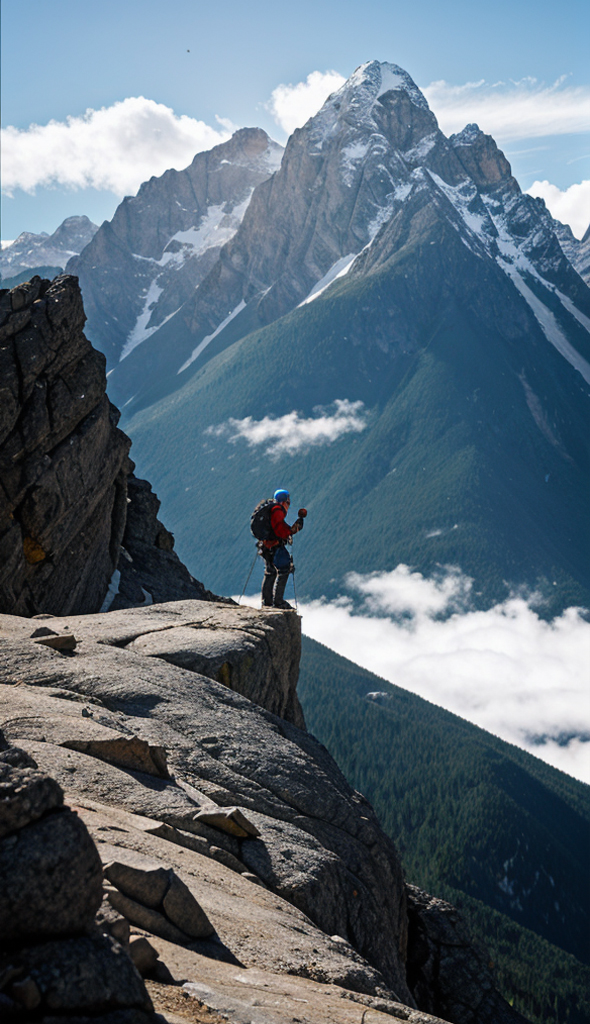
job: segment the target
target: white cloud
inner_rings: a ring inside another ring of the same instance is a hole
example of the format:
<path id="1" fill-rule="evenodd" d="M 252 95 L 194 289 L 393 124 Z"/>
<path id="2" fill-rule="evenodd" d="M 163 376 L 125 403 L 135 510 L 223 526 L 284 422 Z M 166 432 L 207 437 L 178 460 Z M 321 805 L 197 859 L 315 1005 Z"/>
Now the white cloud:
<path id="1" fill-rule="evenodd" d="M 171 108 L 144 97 L 131 97 L 99 110 L 88 109 L 83 116 L 67 118 L 65 122 L 51 121 L 45 125 L 33 125 L 23 130 L 10 126 L 1 130 L 3 190 L 10 195 L 17 188 L 33 193 L 37 186 L 88 187 L 109 190 L 120 196 L 135 193 L 142 182 L 171 168 L 181 169 L 189 164 L 196 153 L 226 140 L 231 134 L 230 124 L 222 120 L 219 130 L 186 115 L 177 116 Z"/>
<path id="2" fill-rule="evenodd" d="M 516 82 L 490 84 L 484 81 L 453 85 L 443 80 L 433 82 L 422 90 L 438 120 L 441 128 L 447 134 L 458 132 L 468 123 L 477 123 L 483 131 L 494 136 L 497 142 L 503 144 L 511 140 L 585 132 L 590 131 L 590 87 L 565 85 L 565 77 L 548 86 L 531 77 Z"/>
<path id="3" fill-rule="evenodd" d="M 323 600 L 300 605 L 303 632 L 378 675 L 453 712 L 584 781 L 590 782 L 590 700 L 587 687 L 590 652 L 590 625 L 574 607 L 550 622 L 543 620 L 524 598 L 511 598 L 487 611 L 466 610 L 471 581 L 455 569 L 430 580 L 400 564 L 394 571 L 365 575 L 351 574 L 345 579 L 349 593 L 331 602 Z M 444 620 L 440 613 L 452 611 Z"/>
<path id="4" fill-rule="evenodd" d="M 344 83 L 346 79 L 336 71 L 313 71 L 308 75 L 306 80 L 295 84 L 280 84 L 273 90 L 268 107 L 276 122 L 287 134 L 291 134 L 295 129 L 304 125 L 309 118 L 316 114 L 330 94 L 340 88 Z"/>
<path id="5" fill-rule="evenodd" d="M 318 408 L 316 417 L 310 418 L 303 418 L 295 411 L 278 418 L 267 416 L 258 422 L 249 416 L 241 420 L 230 418 L 224 425 L 208 427 L 205 433 L 213 436 L 224 437 L 233 442 L 243 439 L 252 447 L 270 444 L 265 453 L 274 458 L 284 454 L 293 454 L 312 446 L 332 443 L 346 433 L 363 431 L 366 426 L 364 404 L 360 401 L 351 401 L 344 399 L 333 402 L 333 412 Z"/>
<path id="6" fill-rule="evenodd" d="M 590 179 L 572 185 L 564 191 L 547 181 L 543 181 L 535 181 L 527 191 L 531 196 L 543 198 L 553 217 L 570 226 L 576 238 L 582 238 L 590 223 Z"/>

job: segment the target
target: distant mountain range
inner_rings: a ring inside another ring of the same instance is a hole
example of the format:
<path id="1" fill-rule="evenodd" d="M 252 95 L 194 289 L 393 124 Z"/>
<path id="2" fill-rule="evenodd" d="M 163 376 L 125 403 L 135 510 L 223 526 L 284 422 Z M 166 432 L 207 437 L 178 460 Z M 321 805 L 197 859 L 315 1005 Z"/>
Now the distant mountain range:
<path id="1" fill-rule="evenodd" d="M 16 240 L 4 248 L 0 254 L 0 272 L 4 287 L 12 287 L 17 283 L 11 279 L 30 271 L 52 269 L 56 274 L 64 269 L 66 264 L 71 257 L 80 253 L 88 244 L 98 229 L 86 216 L 73 216 L 65 219 L 53 234 L 22 232 Z"/>
<path id="2" fill-rule="evenodd" d="M 145 185 L 67 268 L 80 275 L 89 310 L 88 336 L 111 355 L 110 395 L 123 410 L 142 473 L 155 481 L 175 528 L 180 552 L 218 592 L 240 591 L 251 555 L 247 512 L 280 481 L 311 508 L 300 587 L 308 596 L 337 595 L 344 573 L 391 569 L 403 561 L 428 574 L 456 564 L 474 580 L 472 595 L 482 606 L 504 597 L 512 586 L 542 591 L 548 614 L 568 604 L 590 604 L 588 397 L 590 381 L 590 290 L 563 251 L 582 261 L 586 247 L 552 219 L 542 201 L 523 194 L 493 139 L 472 125 L 447 140 L 409 74 L 394 65 L 370 62 L 360 68 L 288 142 L 279 170 L 270 173 L 278 151 L 255 129 L 238 134 L 226 147 L 256 139 L 259 180 L 234 234 L 216 253 L 198 251 L 197 260 L 213 261 L 199 284 L 172 298 L 159 275 L 174 264 L 160 253 L 182 226 L 169 213 L 184 204 L 168 186 L 166 175 Z M 116 228 L 126 260 L 134 266 L 138 284 L 109 307 L 124 327 L 101 343 L 96 304 L 126 273 L 112 256 L 100 265 L 97 251 Z M 208 182 L 235 160 L 223 146 L 195 158 Z M 206 192 L 197 216 L 209 222 L 222 199 Z M 141 250 L 142 230 L 155 239 L 161 220 L 168 225 L 150 250 Z M 230 204 L 246 203 L 241 183 Z M 133 221 L 134 204 L 146 212 Z"/>

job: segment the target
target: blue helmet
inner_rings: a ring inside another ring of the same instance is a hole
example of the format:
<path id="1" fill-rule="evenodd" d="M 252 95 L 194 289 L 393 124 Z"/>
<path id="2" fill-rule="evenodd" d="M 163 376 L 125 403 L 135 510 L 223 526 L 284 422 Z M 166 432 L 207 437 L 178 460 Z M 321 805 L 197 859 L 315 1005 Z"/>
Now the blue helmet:
<path id="1" fill-rule="evenodd" d="M 284 489 L 278 489 L 274 492 L 273 499 L 275 501 L 281 503 L 291 498 L 288 490 Z"/>

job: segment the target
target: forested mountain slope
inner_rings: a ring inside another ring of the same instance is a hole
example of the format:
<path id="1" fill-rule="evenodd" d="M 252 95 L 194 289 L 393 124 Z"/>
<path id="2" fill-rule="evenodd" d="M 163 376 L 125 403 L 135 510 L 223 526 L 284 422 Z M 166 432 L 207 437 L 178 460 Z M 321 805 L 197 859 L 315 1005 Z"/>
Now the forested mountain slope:
<path id="1" fill-rule="evenodd" d="M 590 1017 L 587 986 L 590 979 L 588 937 L 590 906 L 587 881 L 587 853 L 590 830 L 590 803 L 588 787 L 506 742 L 423 699 L 383 680 L 304 636 L 299 691 L 309 729 L 328 747 L 352 785 L 368 795 L 386 832 L 397 839 L 408 880 L 440 894 L 462 908 L 476 934 L 487 944 L 498 967 L 503 995 L 535 1021 L 587 1021 Z"/>

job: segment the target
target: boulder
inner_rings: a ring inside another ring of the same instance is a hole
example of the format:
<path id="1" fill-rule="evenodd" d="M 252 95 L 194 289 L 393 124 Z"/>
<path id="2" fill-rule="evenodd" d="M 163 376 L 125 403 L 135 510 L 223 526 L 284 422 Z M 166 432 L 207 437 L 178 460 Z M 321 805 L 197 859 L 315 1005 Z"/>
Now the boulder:
<path id="1" fill-rule="evenodd" d="M 158 954 L 147 938 L 143 936 L 132 938 L 128 951 L 132 961 L 140 974 L 144 976 L 153 971 L 156 966 L 158 959 Z"/>
<path id="2" fill-rule="evenodd" d="M 146 907 L 124 895 L 116 889 L 108 889 L 107 897 L 112 907 L 121 914 L 132 924 L 149 932 L 160 936 L 170 942 L 177 944 L 191 943 L 191 937 L 171 923 L 165 916 L 154 909 Z"/>
<path id="3" fill-rule="evenodd" d="M 171 870 L 164 868 L 155 862 L 153 867 L 149 866 L 150 862 L 144 858 L 136 858 L 139 866 L 134 866 L 128 859 L 124 862 L 115 861 L 106 865 L 104 872 L 106 878 L 125 895 L 147 907 L 158 908 L 162 903 L 171 883 Z"/>
<path id="4" fill-rule="evenodd" d="M 39 996 L 40 1011 L 71 1014 L 89 1012 L 93 1014 L 119 1008 L 133 1008 L 151 1010 L 151 1004 L 142 980 L 130 958 L 112 938 L 96 933 L 74 938 L 46 942 L 22 949 L 10 958 L 21 972 L 19 980 L 7 989 L 12 998 L 15 984 L 22 997 L 24 993 L 22 986 L 26 981 L 26 998 L 34 999 L 36 990 Z"/>
<path id="5" fill-rule="evenodd" d="M 195 817 L 196 821 L 212 826 L 239 838 L 258 837 L 260 833 L 256 826 L 248 819 L 238 807 L 231 807 L 200 811 Z"/>
<path id="6" fill-rule="evenodd" d="M 14 766 L 0 760 L 0 839 L 42 817 L 47 811 L 60 807 L 63 803 L 63 792 L 56 781 L 33 768 Z"/>
<path id="7" fill-rule="evenodd" d="M 76 814 L 66 808 L 50 813 L 0 840 L 0 933 L 4 941 L 13 941 L 36 937 L 65 935 L 85 929 L 91 924 L 102 899 L 102 866 L 95 846 L 84 824 Z"/>

